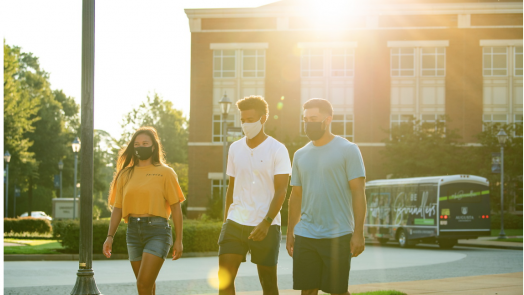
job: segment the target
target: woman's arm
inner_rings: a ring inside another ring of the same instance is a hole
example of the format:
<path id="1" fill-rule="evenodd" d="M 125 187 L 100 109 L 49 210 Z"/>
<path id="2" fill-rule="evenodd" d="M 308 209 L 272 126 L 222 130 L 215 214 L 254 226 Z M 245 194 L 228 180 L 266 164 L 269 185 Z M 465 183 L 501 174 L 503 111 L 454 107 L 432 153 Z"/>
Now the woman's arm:
<path id="1" fill-rule="evenodd" d="M 183 245 L 182 241 L 183 237 L 183 220 L 181 208 L 181 204 L 182 203 L 178 202 L 170 206 L 171 207 L 173 222 L 174 224 L 176 237 L 174 242 L 173 251 L 173 259 L 171 260 L 176 260 L 180 258 L 182 256 L 183 250 Z"/>
<path id="2" fill-rule="evenodd" d="M 112 248 L 113 238 L 116 233 L 118 226 L 119 225 L 122 218 L 122 208 L 113 208 L 113 210 L 111 214 L 110 224 L 109 226 L 108 235 L 103 245 L 103 254 L 108 258 L 110 258 L 112 250 Z"/>

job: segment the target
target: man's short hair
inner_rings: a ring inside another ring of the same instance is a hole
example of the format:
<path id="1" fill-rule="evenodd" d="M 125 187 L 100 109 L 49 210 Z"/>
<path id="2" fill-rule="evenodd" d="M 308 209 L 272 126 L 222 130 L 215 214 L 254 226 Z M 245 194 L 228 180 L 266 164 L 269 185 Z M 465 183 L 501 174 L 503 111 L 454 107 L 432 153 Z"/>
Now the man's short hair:
<path id="1" fill-rule="evenodd" d="M 313 98 L 304 103 L 303 108 L 305 110 L 307 109 L 318 108 L 320 113 L 327 114 L 325 115 L 332 116 L 333 114 L 333 108 L 331 104 L 328 100 L 320 98 Z"/>
<path id="2" fill-rule="evenodd" d="M 237 107 L 240 111 L 244 111 L 248 110 L 253 109 L 262 116 L 263 115 L 267 116 L 268 112 L 268 105 L 264 98 L 260 96 L 256 96 L 252 95 L 253 96 L 246 97 L 236 102 Z"/>

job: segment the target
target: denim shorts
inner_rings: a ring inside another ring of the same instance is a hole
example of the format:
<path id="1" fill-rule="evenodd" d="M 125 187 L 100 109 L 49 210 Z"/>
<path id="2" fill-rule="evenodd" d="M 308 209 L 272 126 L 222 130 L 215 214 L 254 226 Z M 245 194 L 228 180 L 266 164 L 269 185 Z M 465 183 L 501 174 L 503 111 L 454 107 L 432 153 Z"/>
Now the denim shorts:
<path id="1" fill-rule="evenodd" d="M 129 259 L 131 261 L 142 261 L 142 252 L 150 253 L 165 260 L 173 244 L 172 232 L 171 227 L 167 220 L 162 217 L 128 217 L 128 226 L 126 236 Z"/>

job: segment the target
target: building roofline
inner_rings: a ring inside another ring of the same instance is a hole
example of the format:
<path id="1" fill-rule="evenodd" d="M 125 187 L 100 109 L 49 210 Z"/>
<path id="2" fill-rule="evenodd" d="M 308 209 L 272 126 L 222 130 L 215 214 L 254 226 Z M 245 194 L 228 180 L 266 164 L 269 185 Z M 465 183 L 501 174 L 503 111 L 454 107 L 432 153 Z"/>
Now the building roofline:
<path id="1" fill-rule="evenodd" d="M 493 2 L 491 3 L 431 3 L 409 4 L 384 4 L 363 6 L 362 11 L 359 15 L 365 16 L 388 15 L 431 15 L 454 14 L 496 14 L 523 13 L 523 2 Z M 260 17 L 305 17 L 313 15 L 310 9 L 298 9 L 294 6 L 271 6 L 267 7 L 263 6 L 254 8 L 227 8 L 195 9 L 189 8 L 184 10 L 188 18 L 227 18 Z M 347 16 L 353 16 L 349 10 Z"/>

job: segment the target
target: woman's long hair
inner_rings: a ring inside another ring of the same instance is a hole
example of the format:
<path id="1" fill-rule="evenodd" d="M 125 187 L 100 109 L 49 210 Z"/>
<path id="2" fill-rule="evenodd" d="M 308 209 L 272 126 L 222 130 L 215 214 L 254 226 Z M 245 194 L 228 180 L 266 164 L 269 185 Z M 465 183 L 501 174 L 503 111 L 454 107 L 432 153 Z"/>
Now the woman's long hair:
<path id="1" fill-rule="evenodd" d="M 134 143 L 138 135 L 145 134 L 149 136 L 153 144 L 154 150 L 151 158 L 152 164 L 156 166 L 161 165 L 166 165 L 165 155 L 164 150 L 157 133 L 156 129 L 153 127 L 140 127 L 134 134 L 128 144 L 120 150 L 113 179 L 110 186 L 108 201 L 109 203 L 112 194 L 116 187 L 117 180 L 120 176 L 125 175 L 126 179 L 122 187 L 123 188 L 131 177 L 134 171 L 134 167 L 140 162 L 134 151 Z"/>

